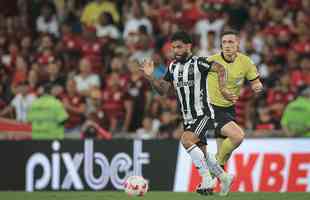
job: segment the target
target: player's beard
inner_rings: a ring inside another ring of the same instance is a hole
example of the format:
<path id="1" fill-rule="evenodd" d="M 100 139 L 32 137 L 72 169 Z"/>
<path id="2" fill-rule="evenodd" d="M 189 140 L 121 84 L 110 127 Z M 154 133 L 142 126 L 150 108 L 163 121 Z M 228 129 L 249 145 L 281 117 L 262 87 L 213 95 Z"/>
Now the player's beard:
<path id="1" fill-rule="evenodd" d="M 188 52 L 185 52 L 181 55 L 175 55 L 175 60 L 178 62 L 184 63 L 187 59 L 189 54 Z"/>

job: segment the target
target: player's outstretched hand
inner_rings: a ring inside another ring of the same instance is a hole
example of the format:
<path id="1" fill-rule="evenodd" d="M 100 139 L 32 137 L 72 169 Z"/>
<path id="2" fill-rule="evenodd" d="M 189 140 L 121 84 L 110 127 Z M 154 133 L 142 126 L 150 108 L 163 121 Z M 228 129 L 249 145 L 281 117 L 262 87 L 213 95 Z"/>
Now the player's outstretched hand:
<path id="1" fill-rule="evenodd" d="M 151 76 L 154 70 L 154 64 L 153 60 L 148 59 L 150 60 L 145 59 L 141 64 L 140 70 L 147 76 Z"/>

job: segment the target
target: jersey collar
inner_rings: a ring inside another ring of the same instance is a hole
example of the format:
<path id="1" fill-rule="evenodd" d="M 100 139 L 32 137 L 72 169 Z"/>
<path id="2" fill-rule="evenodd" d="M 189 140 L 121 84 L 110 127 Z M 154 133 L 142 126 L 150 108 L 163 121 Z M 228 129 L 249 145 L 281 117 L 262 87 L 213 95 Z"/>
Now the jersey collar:
<path id="1" fill-rule="evenodd" d="M 221 56 L 223 60 L 227 63 L 232 63 L 236 60 L 237 56 L 236 57 L 234 61 L 230 61 L 226 59 L 225 58 L 223 52 L 221 52 Z"/>
<path id="2" fill-rule="evenodd" d="M 183 61 L 176 61 L 179 63 L 184 64 L 190 60 L 191 58 L 192 60 L 193 54 L 191 54 Z"/>

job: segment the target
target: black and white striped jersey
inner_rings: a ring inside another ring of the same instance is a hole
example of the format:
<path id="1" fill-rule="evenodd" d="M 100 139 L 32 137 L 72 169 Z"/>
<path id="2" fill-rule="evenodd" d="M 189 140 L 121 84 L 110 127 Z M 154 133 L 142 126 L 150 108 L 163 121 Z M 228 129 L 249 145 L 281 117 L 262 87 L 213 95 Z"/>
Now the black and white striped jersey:
<path id="1" fill-rule="evenodd" d="M 178 62 L 174 61 L 170 64 L 168 70 L 165 75 L 164 80 L 168 81 L 172 83 L 176 91 L 177 98 L 183 117 L 185 125 L 194 123 L 198 116 L 206 115 L 214 119 L 214 112 L 211 105 L 208 95 L 208 82 L 207 80 L 208 72 L 211 67 L 211 63 L 207 61 L 207 58 L 203 57 L 192 56 L 183 63 Z"/>

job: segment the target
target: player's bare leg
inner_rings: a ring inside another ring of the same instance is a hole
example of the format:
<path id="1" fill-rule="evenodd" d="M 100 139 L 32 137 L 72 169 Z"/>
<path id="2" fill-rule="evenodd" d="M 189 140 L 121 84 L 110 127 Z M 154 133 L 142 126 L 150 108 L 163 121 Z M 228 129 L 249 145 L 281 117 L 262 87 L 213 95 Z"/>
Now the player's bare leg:
<path id="1" fill-rule="evenodd" d="M 225 138 L 216 138 L 217 150 L 217 152 L 215 156 L 216 156 L 216 157 L 218 161 L 218 155 L 221 148 L 223 142 Z M 222 164 L 221 165 L 221 166 L 224 170 L 224 165 Z"/>
<path id="2" fill-rule="evenodd" d="M 191 158 L 195 166 L 198 170 L 202 178 L 202 182 L 201 183 L 197 189 L 197 192 L 204 195 L 208 195 L 213 194 L 213 188 L 214 186 L 213 181 L 211 176 L 206 162 L 205 161 L 205 157 L 203 151 L 196 145 L 200 140 L 197 135 L 191 132 L 187 131 L 185 132 L 184 132 L 182 136 L 181 141 L 184 147 L 187 151 Z"/>
<path id="3" fill-rule="evenodd" d="M 236 124 L 235 122 L 231 121 L 222 127 L 221 132 L 222 135 L 228 137 L 224 139 L 223 139 L 221 143 L 222 144 L 218 143 L 217 148 L 217 159 L 220 165 L 225 165 L 229 159 L 234 149 L 236 149 L 242 142 L 244 138 L 245 134 L 241 127 Z"/>

